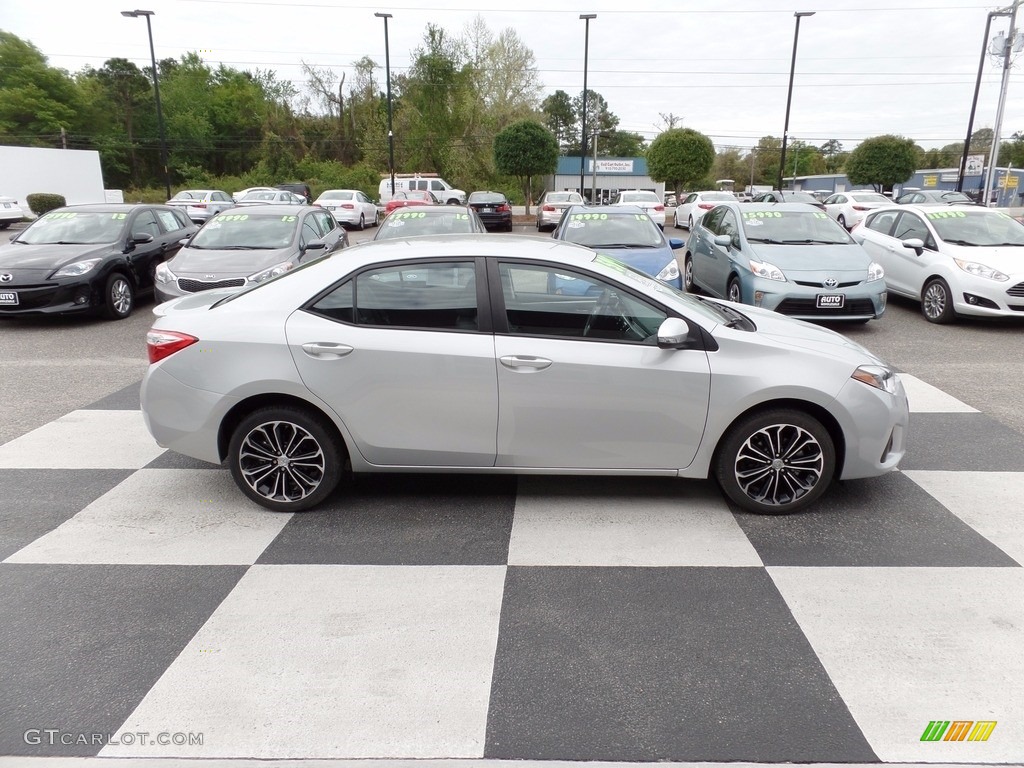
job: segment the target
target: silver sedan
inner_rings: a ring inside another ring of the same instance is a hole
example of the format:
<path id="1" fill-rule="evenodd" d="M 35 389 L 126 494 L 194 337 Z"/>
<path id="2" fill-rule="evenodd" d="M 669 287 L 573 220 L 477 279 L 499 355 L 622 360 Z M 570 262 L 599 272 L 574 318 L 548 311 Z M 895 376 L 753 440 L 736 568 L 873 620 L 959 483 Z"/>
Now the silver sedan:
<path id="1" fill-rule="evenodd" d="M 227 461 L 240 491 L 268 509 L 292 512 L 314 507 L 335 491 L 344 472 L 473 472 L 714 477 L 730 500 L 750 512 L 777 513 L 801 510 L 823 494 L 835 476 L 848 480 L 880 475 L 895 468 L 904 454 L 908 416 L 907 398 L 897 375 L 878 358 L 841 335 L 757 308 L 689 296 L 608 257 L 574 245 L 514 236 L 463 235 L 368 243 L 293 270 L 238 294 L 211 291 L 164 304 L 147 340 L 151 364 L 143 382 L 141 402 L 147 426 L 160 445 L 213 464 Z M 581 295 L 557 292 L 566 275 L 592 286 Z"/>

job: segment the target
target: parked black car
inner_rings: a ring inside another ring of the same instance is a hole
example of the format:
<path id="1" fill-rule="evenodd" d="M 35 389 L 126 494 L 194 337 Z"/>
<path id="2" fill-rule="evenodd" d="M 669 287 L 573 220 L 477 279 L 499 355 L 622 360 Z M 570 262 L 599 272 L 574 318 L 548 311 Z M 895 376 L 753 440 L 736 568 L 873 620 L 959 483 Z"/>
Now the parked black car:
<path id="1" fill-rule="evenodd" d="M 499 229 L 510 232 L 513 228 L 512 221 L 512 208 L 506 196 L 499 192 L 477 191 L 471 193 L 466 204 L 477 213 L 487 229 Z"/>
<path id="2" fill-rule="evenodd" d="M 292 182 L 274 185 L 276 189 L 285 190 L 301 196 L 305 197 L 307 204 L 312 204 L 313 199 L 311 187 L 307 184 L 298 182 Z"/>
<path id="3" fill-rule="evenodd" d="M 163 205 L 92 204 L 59 208 L 41 216 L 0 249 L 0 316 L 100 312 L 112 319 L 121 319 L 130 315 L 138 295 L 153 293 L 156 265 L 178 252 L 181 241 L 199 230 L 182 211 Z"/>
<path id="4" fill-rule="evenodd" d="M 805 203 L 818 208 L 823 211 L 825 210 L 825 205 L 812 194 L 804 191 L 783 190 L 774 190 L 769 192 L 764 192 L 755 196 L 752 201 L 756 203 Z"/>

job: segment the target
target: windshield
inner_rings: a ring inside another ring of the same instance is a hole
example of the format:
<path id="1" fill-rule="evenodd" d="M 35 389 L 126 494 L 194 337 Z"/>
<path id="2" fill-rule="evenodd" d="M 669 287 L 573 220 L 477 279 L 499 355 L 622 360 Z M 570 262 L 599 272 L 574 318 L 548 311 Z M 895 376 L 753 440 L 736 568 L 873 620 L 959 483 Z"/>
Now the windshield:
<path id="1" fill-rule="evenodd" d="M 627 203 L 646 202 L 661 203 L 661 201 L 655 193 L 651 192 L 634 192 L 630 193 L 621 193 L 621 202 Z"/>
<path id="2" fill-rule="evenodd" d="M 28 244 L 92 244 L 111 243 L 120 239 L 128 217 L 127 213 L 107 211 L 52 211 L 45 214 L 34 222 L 16 238 L 16 242 Z"/>
<path id="3" fill-rule="evenodd" d="M 202 200 L 207 194 L 205 191 L 189 190 L 178 192 L 171 200 Z"/>
<path id="4" fill-rule="evenodd" d="M 743 228 L 748 241 L 775 244 L 850 244 L 854 242 L 845 230 L 826 214 L 819 211 L 791 211 L 768 210 L 764 211 L 743 211 L 742 216 Z"/>
<path id="5" fill-rule="evenodd" d="M 644 214 L 621 213 L 576 213 L 570 215 L 562 230 L 561 239 L 589 247 L 639 247 L 655 248 L 664 246 L 664 239 L 656 225 Z"/>
<path id="6" fill-rule="evenodd" d="M 853 201 L 858 202 L 891 204 L 891 200 L 883 195 L 875 193 L 870 193 L 868 194 L 851 194 L 850 196 Z"/>
<path id="7" fill-rule="evenodd" d="M 732 193 L 722 192 L 709 192 L 700 194 L 701 199 L 707 201 L 736 201 L 736 197 Z"/>
<path id="8" fill-rule="evenodd" d="M 278 249 L 288 247 L 293 241 L 298 225 L 298 215 L 285 215 L 224 213 L 217 216 L 207 223 L 190 241 L 189 247 L 214 250 L 227 249 Z"/>
<path id="9" fill-rule="evenodd" d="M 545 199 L 545 203 L 582 203 L 583 201 L 582 197 L 577 193 L 550 193 Z"/>
<path id="10" fill-rule="evenodd" d="M 279 193 L 275 191 L 257 191 L 245 195 L 242 199 L 244 201 L 275 201 Z"/>
<path id="11" fill-rule="evenodd" d="M 504 203 L 505 199 L 504 195 L 500 193 L 496 193 L 482 192 L 478 193 L 474 192 L 469 196 L 469 202 L 474 203 Z"/>
<path id="12" fill-rule="evenodd" d="M 966 195 L 961 192 L 952 191 L 939 194 L 938 198 L 945 202 L 961 202 L 972 203 L 971 199 Z"/>
<path id="13" fill-rule="evenodd" d="M 933 211 L 925 214 L 941 239 L 954 244 L 974 246 L 994 246 L 999 245 L 1024 246 L 1024 225 L 1006 214 L 985 209 L 968 211 Z"/>
<path id="14" fill-rule="evenodd" d="M 324 200 L 351 200 L 354 196 L 354 192 L 348 191 L 326 191 L 321 194 L 319 199 Z"/>
<path id="15" fill-rule="evenodd" d="M 378 229 L 373 239 L 379 240 L 438 234 L 469 233 L 479 231 L 469 214 L 459 209 L 452 210 L 446 206 L 439 211 L 398 210 L 391 214 Z"/>

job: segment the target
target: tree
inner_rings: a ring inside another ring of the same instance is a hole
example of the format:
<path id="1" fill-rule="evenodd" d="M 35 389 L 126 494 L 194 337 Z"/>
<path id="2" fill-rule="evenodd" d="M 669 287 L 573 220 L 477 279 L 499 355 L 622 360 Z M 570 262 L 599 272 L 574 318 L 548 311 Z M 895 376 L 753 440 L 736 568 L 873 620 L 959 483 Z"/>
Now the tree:
<path id="1" fill-rule="evenodd" d="M 692 129 L 684 128 L 665 131 L 655 138 L 648 149 L 646 157 L 651 178 L 658 182 L 665 182 L 675 193 L 678 199 L 684 189 L 691 188 L 706 176 L 713 166 L 715 155 L 713 143 L 707 136 Z"/>
<path id="2" fill-rule="evenodd" d="M 598 147 L 601 154 L 613 157 L 634 157 L 643 156 L 646 150 L 644 137 L 640 134 L 626 131 L 616 130 L 599 135 Z"/>
<path id="3" fill-rule="evenodd" d="M 571 97 L 564 90 L 556 90 L 555 93 L 545 98 L 541 105 L 545 123 L 555 136 L 564 154 L 575 135 L 575 126 L 577 122 L 577 116 L 573 106 Z"/>
<path id="4" fill-rule="evenodd" d="M 781 157 L 781 139 L 770 135 L 760 138 L 754 151 L 755 159 L 754 185 L 770 185 L 774 187 L 778 177 L 779 164 Z"/>
<path id="5" fill-rule="evenodd" d="M 61 147 L 61 130 L 72 128 L 78 109 L 74 84 L 67 72 L 49 66 L 45 56 L 33 45 L 10 33 L 0 30 L 0 141 L 7 144 Z"/>
<path id="6" fill-rule="evenodd" d="M 523 189 L 526 202 L 526 213 L 529 214 L 530 194 L 533 176 L 554 173 L 557 167 L 559 153 L 557 140 L 554 135 L 540 123 L 532 120 L 524 120 L 512 124 L 497 135 L 494 140 L 494 152 L 495 166 L 499 172 L 517 177 Z"/>
<path id="7" fill-rule="evenodd" d="M 846 164 L 846 174 L 852 184 L 859 185 L 871 185 L 879 192 L 890 189 L 896 184 L 904 182 L 911 177 L 916 169 L 918 157 L 916 146 L 913 140 L 899 136 L 888 134 L 866 139 L 851 152 Z"/>
<path id="8" fill-rule="evenodd" d="M 820 151 L 825 156 L 825 168 L 827 173 L 837 173 L 842 168 L 846 158 L 846 153 L 843 152 L 843 146 L 841 142 L 836 139 L 831 139 L 819 147 Z"/>

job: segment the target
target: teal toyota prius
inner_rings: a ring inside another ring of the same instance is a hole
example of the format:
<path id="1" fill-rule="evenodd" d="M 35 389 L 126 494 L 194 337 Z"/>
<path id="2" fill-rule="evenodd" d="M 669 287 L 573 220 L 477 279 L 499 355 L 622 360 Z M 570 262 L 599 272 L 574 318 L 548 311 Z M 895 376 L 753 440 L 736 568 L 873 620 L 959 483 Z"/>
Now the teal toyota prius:
<path id="1" fill-rule="evenodd" d="M 691 231 L 684 255 L 683 285 L 688 292 L 704 291 L 716 297 L 771 310 L 800 319 L 863 322 L 881 317 L 887 304 L 884 271 L 840 225 L 820 210 L 807 204 L 754 204 L 724 203 L 709 211 Z"/>

